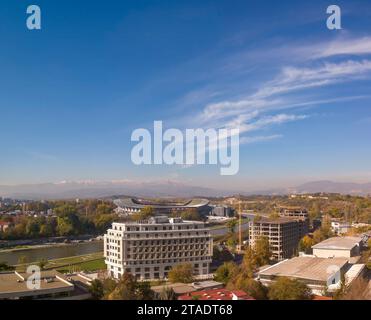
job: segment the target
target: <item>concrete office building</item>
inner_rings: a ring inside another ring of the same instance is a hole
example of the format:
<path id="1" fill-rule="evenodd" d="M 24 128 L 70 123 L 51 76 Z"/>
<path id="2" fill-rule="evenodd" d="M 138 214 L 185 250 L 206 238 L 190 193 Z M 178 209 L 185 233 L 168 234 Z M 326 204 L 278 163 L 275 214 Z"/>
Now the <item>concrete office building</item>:
<path id="1" fill-rule="evenodd" d="M 250 222 L 249 227 L 249 238 L 250 244 L 253 248 L 257 240 L 263 236 L 268 238 L 272 254 L 272 258 L 278 261 L 292 257 L 296 254 L 300 240 L 307 232 L 307 221 L 299 218 L 285 217 L 280 217 L 276 218 L 262 218 Z"/>
<path id="2" fill-rule="evenodd" d="M 203 222 L 185 221 L 179 218 L 169 218 L 165 216 L 157 216 L 145 221 L 135 222 L 113 223 L 111 229 L 109 229 L 104 237 L 104 255 L 109 275 L 114 278 L 118 278 L 126 272 L 130 273 L 142 280 L 147 279 L 159 279 L 166 278 L 169 271 L 175 265 L 188 263 L 192 264 L 195 275 L 207 275 L 209 272 L 209 267 L 212 257 L 212 238 L 208 229 Z"/>

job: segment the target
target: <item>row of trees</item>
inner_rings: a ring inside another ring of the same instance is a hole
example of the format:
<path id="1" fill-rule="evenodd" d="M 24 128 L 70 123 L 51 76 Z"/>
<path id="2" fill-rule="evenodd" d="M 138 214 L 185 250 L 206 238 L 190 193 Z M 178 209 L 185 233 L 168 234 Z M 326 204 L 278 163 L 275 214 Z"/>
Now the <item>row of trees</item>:
<path id="1" fill-rule="evenodd" d="M 56 216 L 42 216 L 38 217 L 26 216 L 17 217 L 13 222 L 13 225 L 4 232 L 0 232 L 0 239 L 10 240 L 13 239 L 30 239 L 57 236 L 70 236 L 82 234 L 100 234 L 106 231 L 114 219 L 115 217 L 108 205 L 104 204 L 99 204 L 96 209 L 95 213 L 87 214 L 80 214 L 76 206 L 69 204 L 62 204 L 62 205 L 53 209 Z"/>
<path id="2" fill-rule="evenodd" d="M 265 237 L 261 237 L 255 244 L 254 248 L 248 247 L 245 252 L 242 264 L 238 265 L 233 262 L 226 262 L 216 270 L 215 280 L 224 283 L 228 289 L 238 289 L 244 291 L 256 299 L 267 299 L 267 289 L 258 281 L 254 281 L 254 275 L 260 266 L 267 265 L 270 261 L 271 253 L 269 247 L 269 240 Z"/>
<path id="3" fill-rule="evenodd" d="M 327 215 L 323 217 L 321 226 L 319 229 L 315 230 L 312 237 L 308 235 L 306 235 L 300 240 L 299 245 L 299 251 L 302 251 L 308 254 L 312 254 L 312 250 L 311 247 L 316 244 L 333 236 L 335 236 L 334 235 L 331 229 L 331 220 L 330 216 Z"/>
<path id="4" fill-rule="evenodd" d="M 129 273 L 125 273 L 118 281 L 109 278 L 104 280 L 94 280 L 90 287 L 90 291 L 94 299 L 113 300 L 151 300 L 155 299 L 166 300 L 171 300 L 175 299 L 175 294 L 173 290 L 165 287 L 163 291 L 157 297 L 151 289 L 150 282 L 143 282 L 137 281 L 135 277 Z M 194 282 L 192 264 L 182 264 L 173 267 L 170 271 L 168 276 L 170 283 L 175 283 L 179 282 L 184 283 L 189 283 Z"/>
<path id="5" fill-rule="evenodd" d="M 154 297 L 154 293 L 151 289 L 149 282 L 141 282 L 137 281 L 135 277 L 128 273 L 125 273 L 118 282 L 109 278 L 102 281 L 97 279 L 93 281 L 90 287 L 90 291 L 93 298 L 98 300 L 102 299 L 107 300 L 152 300 Z"/>

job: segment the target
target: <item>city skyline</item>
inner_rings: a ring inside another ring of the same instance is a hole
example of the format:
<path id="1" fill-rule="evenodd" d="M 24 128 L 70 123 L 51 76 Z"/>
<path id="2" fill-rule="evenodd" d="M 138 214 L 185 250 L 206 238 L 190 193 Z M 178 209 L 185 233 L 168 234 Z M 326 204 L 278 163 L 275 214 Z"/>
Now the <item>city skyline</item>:
<path id="1" fill-rule="evenodd" d="M 189 184 L 229 190 L 256 190 L 279 186 L 290 187 L 309 181 L 325 179 L 352 182 L 371 182 L 370 156 L 371 120 L 371 62 L 370 5 L 361 1 L 336 3 L 342 10 L 342 30 L 327 30 L 326 23 L 328 2 L 322 1 L 304 5 L 285 0 L 278 5 L 274 1 L 228 2 L 155 2 L 127 3 L 92 1 L 88 6 L 82 1 L 65 1 L 63 8 L 54 3 L 39 0 L 43 18 L 42 31 L 29 31 L 25 25 L 27 1 L 7 2 L 6 10 L 0 13 L 1 25 L 0 34 L 6 46 L 0 54 L 2 95 L 0 99 L 2 144 L 0 162 L 0 185 L 85 180 L 167 180 L 182 181 Z M 130 152 L 133 144 L 130 140 L 131 132 L 137 128 L 151 128 L 154 120 L 162 120 L 167 128 L 219 128 L 240 125 L 240 172 L 235 176 L 220 176 L 217 166 L 176 166 L 160 165 L 136 166 L 131 163 Z"/>

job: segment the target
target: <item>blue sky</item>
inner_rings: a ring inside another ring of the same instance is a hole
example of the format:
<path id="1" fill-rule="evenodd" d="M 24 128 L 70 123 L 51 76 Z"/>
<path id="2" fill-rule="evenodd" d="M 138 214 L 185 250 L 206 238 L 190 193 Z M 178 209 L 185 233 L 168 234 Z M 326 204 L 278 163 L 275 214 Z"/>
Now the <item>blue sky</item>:
<path id="1" fill-rule="evenodd" d="M 0 37 L 2 46 L 0 52 L 0 184 L 55 182 L 63 180 L 174 180 L 196 185 L 245 190 L 295 185 L 307 181 L 322 179 L 342 181 L 371 181 L 371 3 L 367 1 L 336 1 L 342 10 L 342 30 L 327 30 L 326 25 L 328 1 L 136 1 L 34 0 L 42 9 L 42 31 L 29 31 L 26 27 L 26 11 L 29 1 L 3 0 L 0 12 Z M 167 127 L 185 128 L 220 127 L 237 124 L 242 128 L 240 152 L 240 173 L 235 176 L 220 176 L 217 166 L 133 166 L 129 155 L 134 144 L 130 140 L 132 130 L 143 127 L 151 129 L 154 120 L 162 120 Z"/>

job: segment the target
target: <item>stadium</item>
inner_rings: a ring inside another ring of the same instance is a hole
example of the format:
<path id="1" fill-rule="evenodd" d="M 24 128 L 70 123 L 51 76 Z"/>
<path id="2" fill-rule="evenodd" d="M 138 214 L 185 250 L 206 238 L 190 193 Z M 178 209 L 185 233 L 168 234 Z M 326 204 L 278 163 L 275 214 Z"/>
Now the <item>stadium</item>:
<path id="1" fill-rule="evenodd" d="M 205 199 L 193 199 L 182 202 L 167 200 L 153 200 L 133 198 L 127 198 L 123 199 L 118 199 L 113 201 L 117 207 L 116 212 L 123 215 L 128 215 L 139 212 L 145 207 L 149 206 L 153 208 L 156 215 L 169 215 L 173 213 L 196 209 L 200 215 L 208 215 L 212 209 L 209 204 L 209 200 Z"/>

